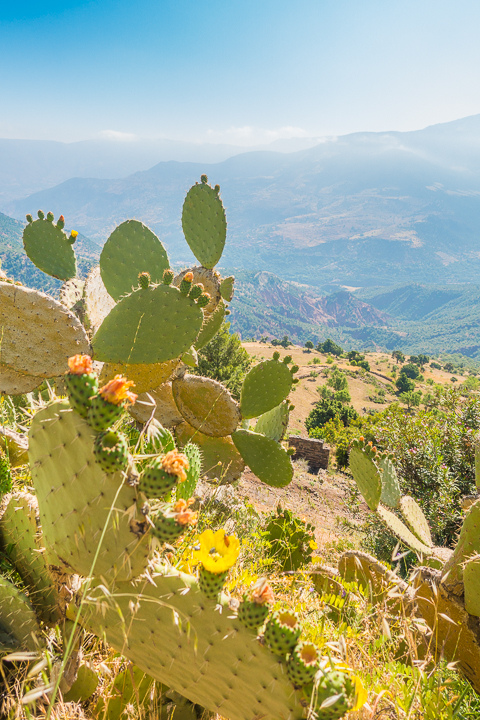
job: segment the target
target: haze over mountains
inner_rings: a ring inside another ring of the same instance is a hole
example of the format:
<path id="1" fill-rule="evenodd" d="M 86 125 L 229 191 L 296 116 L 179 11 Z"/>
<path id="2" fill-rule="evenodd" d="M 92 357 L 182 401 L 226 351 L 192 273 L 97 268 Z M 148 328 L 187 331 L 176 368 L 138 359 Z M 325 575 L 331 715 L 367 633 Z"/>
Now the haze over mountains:
<path id="1" fill-rule="evenodd" d="M 335 287 L 387 285 L 400 282 L 476 282 L 480 277 L 480 115 L 412 132 L 358 133 L 333 139 L 294 153 L 246 152 L 215 164 L 168 161 L 120 179 L 75 178 L 22 199 L 3 204 L 2 210 L 18 218 L 41 207 L 66 216 L 69 224 L 101 244 L 116 224 L 131 216 L 143 220 L 164 240 L 174 261 L 190 261 L 182 235 L 180 217 L 184 193 L 205 171 L 213 184 L 219 183 L 229 222 L 228 244 L 222 261 L 225 265 L 273 272 L 284 278 L 319 286 Z"/>

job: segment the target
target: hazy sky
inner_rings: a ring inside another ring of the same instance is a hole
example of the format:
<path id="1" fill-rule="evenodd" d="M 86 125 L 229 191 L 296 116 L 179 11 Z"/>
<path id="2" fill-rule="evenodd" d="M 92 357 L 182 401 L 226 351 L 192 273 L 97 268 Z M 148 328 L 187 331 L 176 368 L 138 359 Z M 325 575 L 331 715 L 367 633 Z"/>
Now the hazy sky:
<path id="1" fill-rule="evenodd" d="M 291 136 L 322 136 L 364 130 L 408 130 L 480 113 L 480 0 L 135 0 L 69 0 L 2 0 L 0 16 L 0 137 L 49 139 L 72 141 L 105 135 L 115 137 L 170 137 L 188 140 L 250 144 Z"/>

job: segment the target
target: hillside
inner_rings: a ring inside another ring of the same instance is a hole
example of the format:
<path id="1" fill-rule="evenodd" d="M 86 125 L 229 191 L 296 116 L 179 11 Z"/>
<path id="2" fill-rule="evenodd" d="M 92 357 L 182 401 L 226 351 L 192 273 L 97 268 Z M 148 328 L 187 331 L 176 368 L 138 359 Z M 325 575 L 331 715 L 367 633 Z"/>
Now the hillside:
<path id="1" fill-rule="evenodd" d="M 480 255 L 476 244 L 480 222 L 480 115 L 410 133 L 358 133 L 328 140 L 312 148 L 287 154 L 275 152 L 248 152 L 218 163 L 162 162 L 147 171 L 138 172 L 123 179 L 73 179 L 8 205 L 8 213 L 20 218 L 42 206 L 61 213 L 82 232 L 102 243 L 115 224 L 129 217 L 141 218 L 164 239 L 174 262 L 189 262 L 180 227 L 181 206 L 187 189 L 206 171 L 212 182 L 220 184 L 229 222 L 229 239 L 223 259 L 225 265 L 272 272 L 285 279 L 331 289 L 416 282 L 433 283 L 475 282 L 480 276 Z"/>

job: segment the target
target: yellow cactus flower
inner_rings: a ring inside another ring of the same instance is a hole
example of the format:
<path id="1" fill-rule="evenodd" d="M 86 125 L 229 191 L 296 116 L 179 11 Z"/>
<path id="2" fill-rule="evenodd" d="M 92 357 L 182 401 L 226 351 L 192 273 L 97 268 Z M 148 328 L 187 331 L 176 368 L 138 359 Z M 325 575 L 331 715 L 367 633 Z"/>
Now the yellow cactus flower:
<path id="1" fill-rule="evenodd" d="M 199 536 L 200 545 L 200 549 L 193 552 L 194 558 L 197 563 L 201 563 L 206 571 L 216 574 L 220 574 L 225 572 L 234 565 L 238 557 L 240 550 L 240 544 L 238 538 L 233 535 L 229 536 L 225 535 L 224 529 L 217 530 L 214 534 L 213 530 L 207 529 Z"/>
<path id="2" fill-rule="evenodd" d="M 76 238 L 78 235 L 79 234 L 78 231 L 74 230 L 72 230 L 71 233 L 71 237 Z"/>

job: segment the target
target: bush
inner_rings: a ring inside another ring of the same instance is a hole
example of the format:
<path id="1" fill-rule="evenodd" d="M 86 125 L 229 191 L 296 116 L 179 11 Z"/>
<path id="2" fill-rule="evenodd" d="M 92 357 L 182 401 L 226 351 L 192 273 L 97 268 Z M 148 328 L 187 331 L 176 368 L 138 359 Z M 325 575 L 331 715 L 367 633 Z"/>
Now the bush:
<path id="1" fill-rule="evenodd" d="M 307 350 L 309 353 L 314 347 L 314 345 L 312 341 L 307 341 L 304 346 Z"/>
<path id="2" fill-rule="evenodd" d="M 441 370 L 441 365 L 439 363 L 435 362 L 431 362 L 430 365 L 430 367 L 434 369 Z"/>
<path id="3" fill-rule="evenodd" d="M 230 334 L 230 323 L 224 322 L 218 334 L 198 352 L 198 367 L 191 371 L 196 374 L 218 380 L 224 384 L 230 391 L 235 399 L 239 399 L 244 378 L 252 362 L 251 358 L 246 350 L 242 346 L 240 336 L 236 333 Z"/>
<path id="4" fill-rule="evenodd" d="M 396 381 L 395 384 L 398 390 L 399 394 L 410 392 L 415 390 L 415 382 L 408 377 L 402 372 Z"/>
<path id="5" fill-rule="evenodd" d="M 331 420 L 338 416 L 344 426 L 348 426 L 353 420 L 358 418 L 358 414 L 354 408 L 350 405 L 345 405 L 334 398 L 330 399 L 323 399 L 318 402 L 315 407 L 310 413 L 305 422 L 306 428 L 310 435 L 310 430 L 321 427 Z"/>
<path id="6" fill-rule="evenodd" d="M 419 366 L 413 363 L 409 363 L 402 366 L 401 373 L 412 379 L 417 379 L 420 374 Z"/>

